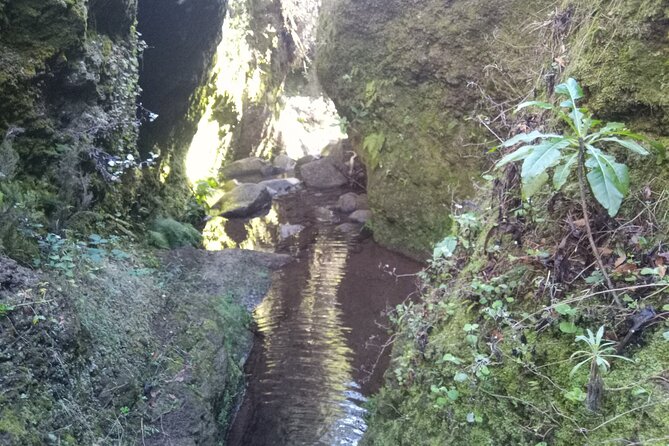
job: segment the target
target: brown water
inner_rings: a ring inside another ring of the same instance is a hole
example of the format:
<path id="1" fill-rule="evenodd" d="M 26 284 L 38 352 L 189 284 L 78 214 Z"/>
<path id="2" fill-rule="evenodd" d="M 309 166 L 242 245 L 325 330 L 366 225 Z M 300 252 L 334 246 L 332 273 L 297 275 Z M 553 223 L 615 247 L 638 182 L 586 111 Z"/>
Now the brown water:
<path id="1" fill-rule="evenodd" d="M 230 446 L 356 445 L 366 429 L 363 405 L 367 396 L 379 388 L 388 360 L 389 349 L 381 348 L 388 338 L 386 311 L 406 299 L 416 289 L 413 277 L 395 277 L 417 272 L 422 265 L 376 245 L 370 237 L 343 233 L 336 229 L 338 218 L 323 220 L 325 212 L 317 207 L 334 207 L 337 197 L 346 191 L 337 190 L 319 194 L 302 191 L 277 199 L 269 215 L 246 221 L 219 221 L 219 229 L 209 232 L 220 236 L 228 245 L 290 253 L 297 259 L 276 274 L 268 297 L 253 311 L 258 333 L 256 343 L 246 366 L 248 387 L 228 439 Z M 281 224 L 300 224 L 305 228 L 297 235 L 281 239 Z"/>

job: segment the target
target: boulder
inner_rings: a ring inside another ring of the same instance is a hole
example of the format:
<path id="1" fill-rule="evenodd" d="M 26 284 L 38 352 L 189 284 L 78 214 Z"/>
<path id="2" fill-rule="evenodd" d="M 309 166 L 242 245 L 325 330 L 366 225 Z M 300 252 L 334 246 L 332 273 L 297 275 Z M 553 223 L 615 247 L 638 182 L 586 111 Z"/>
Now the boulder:
<path id="1" fill-rule="evenodd" d="M 350 213 L 358 209 L 358 195 L 352 192 L 343 195 L 339 197 L 337 204 L 337 208 L 342 212 L 346 213 Z"/>
<path id="2" fill-rule="evenodd" d="M 257 184 L 241 184 L 224 195 L 214 207 L 214 209 L 219 209 L 220 215 L 226 218 L 241 218 L 251 216 L 263 210 L 268 209 L 272 201 L 271 195 L 267 187 Z"/>
<path id="3" fill-rule="evenodd" d="M 272 196 L 277 196 L 284 195 L 292 191 L 297 189 L 302 183 L 299 179 L 295 178 L 288 178 L 286 179 L 275 179 L 262 181 L 258 184 L 267 188 Z"/>
<path id="4" fill-rule="evenodd" d="M 227 179 L 234 179 L 257 175 L 262 176 L 267 176 L 273 173 L 274 169 L 270 163 L 263 159 L 255 157 L 248 158 L 242 159 L 233 162 L 223 167 L 221 171 L 222 176 Z"/>
<path id="5" fill-rule="evenodd" d="M 305 155 L 297 160 L 296 163 L 297 166 L 301 166 L 305 164 L 309 163 L 316 160 L 317 159 L 315 156 L 311 155 Z"/>
<path id="6" fill-rule="evenodd" d="M 333 164 L 329 159 L 325 158 L 316 160 L 303 165 L 300 168 L 300 173 L 304 181 L 308 187 L 325 189 L 326 188 L 340 187 L 348 183 L 347 179 Z"/>
<path id="7" fill-rule="evenodd" d="M 286 172 L 294 170 L 296 166 L 296 161 L 284 154 L 280 154 L 274 158 L 272 165 L 276 169 L 282 172 Z"/>
<path id="8" fill-rule="evenodd" d="M 369 210 L 360 210 L 353 212 L 349 217 L 350 220 L 355 222 L 362 223 L 364 224 L 372 218 L 372 212 Z"/>

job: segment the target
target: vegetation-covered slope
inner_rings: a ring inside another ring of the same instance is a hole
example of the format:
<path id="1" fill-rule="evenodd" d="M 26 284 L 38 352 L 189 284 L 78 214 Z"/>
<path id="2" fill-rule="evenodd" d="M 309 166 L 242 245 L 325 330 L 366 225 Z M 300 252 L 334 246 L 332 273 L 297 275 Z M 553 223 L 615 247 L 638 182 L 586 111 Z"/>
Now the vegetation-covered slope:
<path id="1" fill-rule="evenodd" d="M 350 123 L 349 128 L 370 171 L 369 194 L 374 212 L 374 235 L 382 242 L 419 255 L 449 234 L 460 238 L 456 255 L 446 261 L 441 255 L 449 243 L 442 244 L 431 267 L 421 277 L 422 299 L 398 308 L 391 369 L 386 386 L 374 400 L 365 444 L 385 445 L 490 444 L 663 444 L 669 427 L 667 293 L 664 269 L 667 231 L 665 146 L 668 138 L 669 12 L 665 2 L 652 0 L 580 2 L 484 3 L 475 1 L 435 2 L 357 2 L 341 0 L 330 2 L 322 23 L 320 72 L 324 85 Z M 554 87 L 569 76 L 578 78 L 585 88 L 587 107 L 600 119 L 625 122 L 655 140 L 652 156 L 640 161 L 619 151 L 616 156 L 631 165 L 632 192 L 614 220 L 593 200 L 589 201 L 593 230 L 604 264 L 623 302 L 620 308 L 607 293 L 588 243 L 576 186 L 573 182 L 558 194 L 546 190 L 529 202 L 521 200 L 519 168 L 487 172 L 484 179 L 476 180 L 497 155 L 485 153 L 511 135 L 534 130 L 563 130 L 547 113 L 511 112 L 523 100 L 554 100 Z M 589 346 L 575 337 L 604 326 L 603 342 L 613 342 L 619 354 L 631 360 L 613 358 L 604 382 L 602 405 L 596 412 L 585 408 L 589 363 L 570 374 L 577 362 L 571 355 Z"/>

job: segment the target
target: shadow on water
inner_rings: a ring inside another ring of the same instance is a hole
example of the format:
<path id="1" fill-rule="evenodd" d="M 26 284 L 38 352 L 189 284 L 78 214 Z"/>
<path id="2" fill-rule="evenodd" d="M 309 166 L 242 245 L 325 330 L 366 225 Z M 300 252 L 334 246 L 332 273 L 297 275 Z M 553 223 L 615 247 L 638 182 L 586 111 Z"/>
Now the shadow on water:
<path id="1" fill-rule="evenodd" d="M 333 207 L 342 190 L 318 194 L 308 191 L 302 191 L 278 199 L 269 215 L 246 221 L 213 221 L 208 228 L 210 246 L 233 247 L 292 253 L 297 260 L 276 273 L 271 290 L 263 302 L 253 311 L 258 333 L 256 343 L 246 366 L 247 391 L 228 438 L 228 444 L 234 446 L 356 445 L 365 429 L 363 404 L 366 396 L 378 389 L 388 362 L 388 351 L 382 348 L 388 337 L 386 311 L 406 299 L 415 289 L 414 277 L 396 277 L 388 272 L 394 270 L 397 275 L 414 273 L 421 268 L 420 264 L 376 245 L 371 238 L 339 231 L 336 214 L 324 219 L 324 207 Z M 300 226 L 304 227 L 299 233 L 285 237 Z"/>

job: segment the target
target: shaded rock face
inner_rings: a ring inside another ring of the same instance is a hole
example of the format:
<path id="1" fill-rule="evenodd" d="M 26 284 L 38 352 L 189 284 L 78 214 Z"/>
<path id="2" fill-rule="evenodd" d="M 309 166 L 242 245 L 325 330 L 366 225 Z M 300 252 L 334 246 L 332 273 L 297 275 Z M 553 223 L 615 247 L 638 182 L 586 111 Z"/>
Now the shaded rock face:
<path id="1" fill-rule="evenodd" d="M 164 142 L 178 122 L 186 115 L 191 97 L 204 82 L 209 73 L 209 69 L 217 46 L 220 41 L 226 6 L 226 0 L 140 0 L 139 5 L 139 30 L 148 47 L 144 53 L 140 81 L 142 92 L 140 100 L 145 108 L 159 115 L 155 122 L 143 124 L 141 141 L 148 146 L 152 142 Z"/>
<path id="2" fill-rule="evenodd" d="M 12 149 L 18 156 L 17 174 L 25 178 L 33 177 L 57 192 L 61 201 L 75 210 L 89 207 L 94 202 L 103 200 L 110 190 L 116 173 L 107 162 L 114 157 L 125 158 L 136 153 L 137 124 L 135 103 L 138 90 L 137 77 L 139 45 L 134 26 L 136 19 L 136 0 L 95 1 L 73 0 L 14 0 L 0 5 L 0 139 L 13 129 L 22 129 L 12 141 Z"/>
<path id="3" fill-rule="evenodd" d="M 339 187 L 347 184 L 348 180 L 335 166 L 332 161 L 326 158 L 321 159 L 309 162 L 300 166 L 300 174 L 305 183 L 308 187 L 324 189 L 329 188 Z"/>

